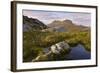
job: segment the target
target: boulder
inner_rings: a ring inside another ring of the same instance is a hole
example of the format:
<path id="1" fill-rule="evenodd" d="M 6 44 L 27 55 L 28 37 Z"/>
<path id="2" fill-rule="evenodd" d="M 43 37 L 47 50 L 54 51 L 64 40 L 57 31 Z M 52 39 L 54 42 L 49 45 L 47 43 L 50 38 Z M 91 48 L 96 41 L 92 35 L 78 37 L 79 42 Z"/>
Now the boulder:
<path id="1" fill-rule="evenodd" d="M 41 61 L 55 60 L 59 58 L 63 58 L 65 54 L 67 54 L 70 50 L 70 46 L 68 45 L 69 44 L 64 41 L 57 43 L 51 46 L 49 51 L 47 53 L 43 53 L 39 55 L 34 59 L 33 58 L 32 62 Z"/>
<path id="2" fill-rule="evenodd" d="M 56 43 L 56 44 L 51 46 L 50 49 L 51 47 L 51 52 L 57 54 L 61 54 L 59 53 L 65 50 L 70 50 L 70 46 L 68 45 L 69 44 L 63 41 L 62 42 Z"/>
<path id="3" fill-rule="evenodd" d="M 51 52 L 57 54 L 59 54 L 59 50 L 56 45 L 53 45 L 49 48 L 51 48 Z"/>
<path id="4" fill-rule="evenodd" d="M 36 58 L 31 61 L 33 62 L 40 61 L 44 61 L 48 60 L 48 56 L 44 54 L 45 55 L 40 55 L 36 57 Z"/>

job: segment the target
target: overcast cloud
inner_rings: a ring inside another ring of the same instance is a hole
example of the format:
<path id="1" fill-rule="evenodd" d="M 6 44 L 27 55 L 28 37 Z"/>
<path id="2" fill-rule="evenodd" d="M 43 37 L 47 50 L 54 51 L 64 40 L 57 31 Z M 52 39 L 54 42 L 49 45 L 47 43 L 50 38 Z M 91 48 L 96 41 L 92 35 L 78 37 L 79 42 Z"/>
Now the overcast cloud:
<path id="1" fill-rule="evenodd" d="M 67 12 L 55 11 L 46 11 L 32 10 L 23 10 L 23 15 L 27 16 L 31 18 L 37 18 L 38 19 L 46 24 L 48 24 L 55 20 L 63 20 L 67 19 L 72 20 L 72 22 L 78 25 L 90 26 L 91 24 L 91 14 L 89 13 L 84 13 L 80 12 L 82 13 L 71 12 Z"/>

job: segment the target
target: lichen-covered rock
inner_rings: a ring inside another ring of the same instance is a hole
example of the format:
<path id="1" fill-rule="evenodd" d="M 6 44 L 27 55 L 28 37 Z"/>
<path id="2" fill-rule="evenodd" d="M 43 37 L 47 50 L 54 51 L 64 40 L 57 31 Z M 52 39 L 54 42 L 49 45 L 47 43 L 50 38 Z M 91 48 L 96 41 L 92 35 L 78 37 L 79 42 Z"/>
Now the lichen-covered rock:
<path id="1" fill-rule="evenodd" d="M 62 42 L 56 43 L 56 44 L 51 46 L 51 49 L 52 53 L 59 54 L 61 54 L 59 53 L 65 50 L 70 50 L 70 46 L 65 42 L 63 40 Z"/>
<path id="2" fill-rule="evenodd" d="M 43 53 L 39 55 L 34 59 L 33 58 L 32 62 L 40 61 L 44 61 L 53 60 L 61 59 L 65 56 L 64 55 L 70 52 L 70 46 L 64 41 L 57 43 L 53 45 L 50 47 L 50 51 L 46 53 Z"/>
<path id="3" fill-rule="evenodd" d="M 51 48 L 52 53 L 58 54 L 59 52 L 59 50 L 56 45 L 52 45 Z"/>

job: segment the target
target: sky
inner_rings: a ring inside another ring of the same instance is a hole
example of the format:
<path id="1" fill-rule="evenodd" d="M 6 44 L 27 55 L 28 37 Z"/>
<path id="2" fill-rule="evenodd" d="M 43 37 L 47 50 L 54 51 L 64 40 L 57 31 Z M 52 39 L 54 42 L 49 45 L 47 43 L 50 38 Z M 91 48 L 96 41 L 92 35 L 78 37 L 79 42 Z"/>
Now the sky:
<path id="1" fill-rule="evenodd" d="M 68 19 L 68 20 L 72 20 L 72 22 L 78 25 L 89 26 L 91 25 L 91 13 L 75 12 L 71 12 L 63 11 L 47 11 L 33 10 L 23 10 L 23 14 L 24 16 L 28 16 L 30 18 L 36 18 L 43 22 L 43 23 L 48 24 L 55 20 L 61 20 L 62 21 Z"/>

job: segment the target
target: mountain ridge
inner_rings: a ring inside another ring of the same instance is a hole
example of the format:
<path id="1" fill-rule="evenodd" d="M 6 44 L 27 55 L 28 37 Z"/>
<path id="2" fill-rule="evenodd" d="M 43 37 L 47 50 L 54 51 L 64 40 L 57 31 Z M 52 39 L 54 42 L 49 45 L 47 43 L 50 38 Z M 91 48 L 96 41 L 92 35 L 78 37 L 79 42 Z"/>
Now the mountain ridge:
<path id="1" fill-rule="evenodd" d="M 62 20 L 55 20 L 53 21 L 49 24 L 45 24 L 41 21 L 38 19 L 34 18 L 30 18 L 27 16 L 23 16 L 23 31 L 34 30 L 35 31 L 39 30 L 46 31 L 51 31 L 49 32 L 54 31 L 62 32 L 71 31 L 89 31 L 90 29 L 90 28 L 85 26 L 74 24 L 71 20 L 67 19 L 60 21 Z"/>
<path id="2" fill-rule="evenodd" d="M 66 20 L 68 19 L 61 21 L 59 20 L 55 20 L 49 24 L 48 23 L 48 27 L 52 28 L 57 27 L 58 27 L 61 28 L 59 27 L 66 29 L 68 31 L 86 31 L 90 30 L 90 28 L 85 26 L 75 24 L 70 20 Z"/>
<path id="3" fill-rule="evenodd" d="M 43 22 L 35 18 L 30 18 L 27 16 L 23 16 L 23 30 L 26 31 L 31 29 L 34 30 L 40 30 L 48 28 L 47 27 Z"/>

